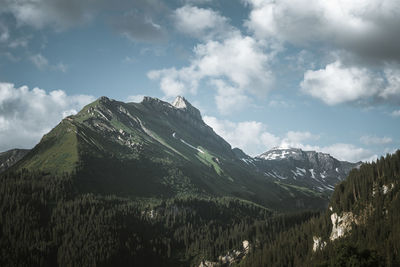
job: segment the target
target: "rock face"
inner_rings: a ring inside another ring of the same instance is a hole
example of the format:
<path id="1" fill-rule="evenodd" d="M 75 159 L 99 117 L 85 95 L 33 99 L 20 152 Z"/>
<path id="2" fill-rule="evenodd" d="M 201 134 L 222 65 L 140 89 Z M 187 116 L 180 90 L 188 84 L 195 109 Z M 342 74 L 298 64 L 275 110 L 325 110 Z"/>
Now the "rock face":
<path id="1" fill-rule="evenodd" d="M 229 251 L 226 255 L 222 255 L 218 257 L 218 261 L 216 262 L 211 261 L 207 260 L 204 260 L 200 262 L 199 267 L 205 267 L 226 266 L 231 266 L 239 262 L 249 253 L 250 249 L 250 245 L 249 241 L 245 240 L 242 243 L 242 248 L 237 250 Z"/>
<path id="2" fill-rule="evenodd" d="M 5 171 L 7 169 L 12 166 L 25 156 L 29 151 L 28 149 L 13 149 L 8 151 L 0 153 L 0 173 Z"/>
<path id="3" fill-rule="evenodd" d="M 327 244 L 324 240 L 323 242 L 321 237 L 313 236 L 313 252 L 317 252 L 315 251 L 323 249 L 326 245 Z"/>
<path id="4" fill-rule="evenodd" d="M 312 151 L 304 151 L 298 148 L 274 148 L 254 158 L 253 163 L 267 176 L 275 178 L 292 184 L 306 187 L 321 192 L 326 191 L 330 192 L 333 191 L 335 185 L 341 181 L 347 176 L 351 169 L 358 167 L 361 163 L 351 163 L 344 161 L 339 161 L 328 154 Z"/>
<path id="5" fill-rule="evenodd" d="M 353 223 L 358 224 L 358 221 L 352 212 L 342 212 L 342 215 L 340 216 L 336 213 L 331 214 L 332 230 L 330 237 L 331 242 L 332 241 L 338 238 L 342 237 L 351 230 L 352 226 Z"/>
<path id="6" fill-rule="evenodd" d="M 179 121 L 181 125 L 183 131 L 192 131 L 194 130 L 198 133 L 197 136 L 198 139 L 206 139 L 202 141 L 212 142 L 214 146 L 221 146 L 222 149 L 231 150 L 231 145 L 222 138 L 215 133 L 212 128 L 207 125 L 203 120 L 200 111 L 189 103 L 184 97 L 178 96 L 171 104 L 163 101 L 159 99 L 146 96 L 143 100 L 142 104 L 153 109 L 157 112 L 161 112 L 167 115 L 169 119 Z"/>

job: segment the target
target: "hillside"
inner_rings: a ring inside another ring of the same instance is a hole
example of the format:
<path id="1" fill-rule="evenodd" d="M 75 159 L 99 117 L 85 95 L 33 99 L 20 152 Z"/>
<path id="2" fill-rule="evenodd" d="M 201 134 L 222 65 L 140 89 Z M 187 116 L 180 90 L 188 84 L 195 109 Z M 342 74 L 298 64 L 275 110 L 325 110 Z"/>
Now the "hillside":
<path id="1" fill-rule="evenodd" d="M 192 106 L 186 99 L 179 97 L 171 104 L 155 98 L 147 97 L 140 103 L 125 103 L 102 97 L 85 107 L 77 114 L 66 118 L 43 138 L 12 170 L 40 170 L 54 174 L 70 173 L 77 177 L 77 186 L 81 192 L 89 192 L 106 195 L 113 194 L 123 197 L 155 197 L 168 198 L 181 195 L 226 197 L 236 197 L 254 202 L 275 210 L 319 209 L 326 206 L 327 196 L 309 188 L 284 182 L 266 176 L 251 165 L 238 158 L 228 143 L 214 132 L 212 128 L 205 124 L 198 109 Z"/>
<path id="2" fill-rule="evenodd" d="M 251 255 L 241 262 L 240 266 L 400 266 L 400 243 L 399 239 L 400 229 L 400 149 L 395 154 L 389 155 L 372 163 L 362 164 L 359 169 L 352 170 L 347 179 L 337 185 L 331 199 L 329 208 L 317 218 L 313 218 L 299 226 L 283 232 L 273 241 L 265 243 L 254 251 Z"/>

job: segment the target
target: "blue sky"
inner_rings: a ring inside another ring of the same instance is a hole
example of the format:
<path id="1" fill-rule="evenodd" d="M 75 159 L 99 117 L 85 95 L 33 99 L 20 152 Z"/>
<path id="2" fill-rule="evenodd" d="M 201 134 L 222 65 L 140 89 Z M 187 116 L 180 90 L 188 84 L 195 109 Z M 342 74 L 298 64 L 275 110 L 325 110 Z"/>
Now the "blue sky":
<path id="1" fill-rule="evenodd" d="M 178 95 L 183 95 L 201 110 L 204 120 L 229 142 L 251 155 L 257 155 L 275 146 L 294 147 L 330 153 L 338 158 L 351 161 L 368 160 L 396 150 L 400 145 L 400 3 L 396 0 L 311 1 L 228 0 L 127 1 L 54 0 L 0 0 L 0 151 L 16 147 L 30 148 L 65 116 L 77 112 L 84 105 L 102 95 L 122 101 L 140 101 L 143 94 L 171 101 Z"/>

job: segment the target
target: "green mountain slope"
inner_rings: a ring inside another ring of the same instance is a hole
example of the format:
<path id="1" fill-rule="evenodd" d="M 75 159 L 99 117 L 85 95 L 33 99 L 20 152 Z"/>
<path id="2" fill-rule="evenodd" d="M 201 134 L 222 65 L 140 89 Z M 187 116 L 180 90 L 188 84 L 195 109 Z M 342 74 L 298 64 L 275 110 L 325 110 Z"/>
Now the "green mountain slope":
<path id="1" fill-rule="evenodd" d="M 317 218 L 313 218 L 297 227 L 280 233 L 278 237 L 272 240 L 259 239 L 263 244 L 243 261 L 239 266 L 389 266 L 400 266 L 400 149 L 395 154 L 389 155 L 374 162 L 361 165 L 359 169 L 352 170 L 347 179 L 336 186 L 330 202 L 329 208 Z"/>
<path id="2" fill-rule="evenodd" d="M 105 194 L 114 194 L 125 197 L 162 197 L 166 198 L 181 195 L 212 196 L 230 196 L 248 200 L 273 209 L 295 210 L 300 209 L 323 208 L 326 203 L 326 196 L 309 189 L 282 183 L 266 177 L 244 162 L 233 152 L 229 144 L 219 136 L 202 120 L 200 112 L 182 97 L 178 97 L 172 104 L 153 98 L 147 97 L 140 103 L 125 103 L 102 97 L 85 107 L 77 114 L 66 118 L 48 134 L 43 137 L 41 141 L 13 170 L 27 169 L 32 170 L 40 170 L 54 174 L 73 173 L 76 177 L 81 191 Z"/>

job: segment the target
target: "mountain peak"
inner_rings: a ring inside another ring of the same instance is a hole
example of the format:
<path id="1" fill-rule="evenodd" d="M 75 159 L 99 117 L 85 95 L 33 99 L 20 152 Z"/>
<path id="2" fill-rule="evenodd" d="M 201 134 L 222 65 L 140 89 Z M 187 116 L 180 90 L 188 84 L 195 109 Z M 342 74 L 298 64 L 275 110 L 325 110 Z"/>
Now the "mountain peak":
<path id="1" fill-rule="evenodd" d="M 181 109 L 188 108 L 189 104 L 191 107 L 191 105 L 185 98 L 181 96 L 177 96 L 173 102 L 172 101 L 172 106 L 175 106 L 173 107 Z"/>
<path id="2" fill-rule="evenodd" d="M 177 109 L 184 111 L 185 111 L 195 118 L 202 121 L 202 119 L 200 111 L 196 108 L 190 104 L 190 102 L 185 99 L 185 98 L 181 96 L 177 96 L 173 102 L 170 104 Z"/>

